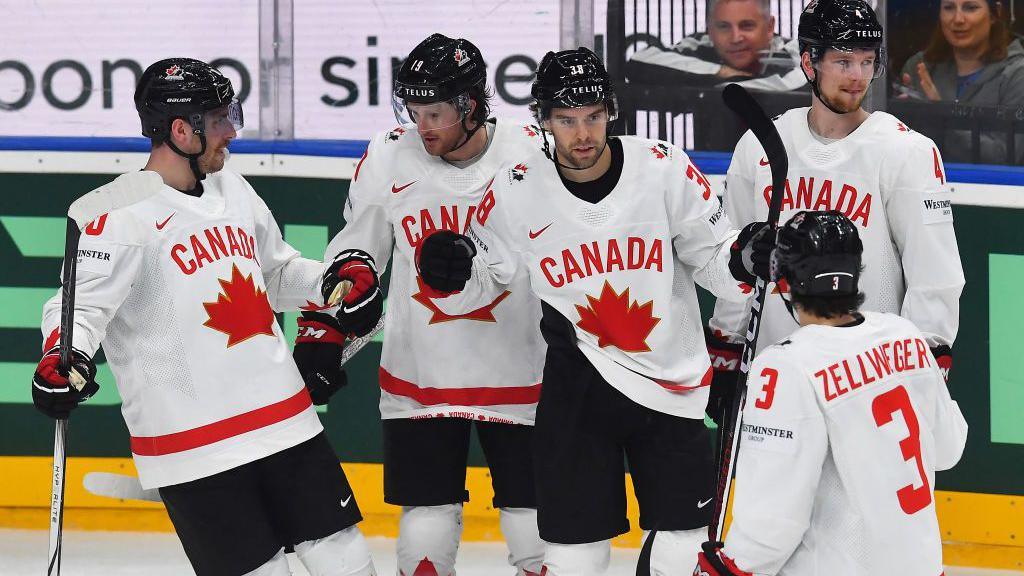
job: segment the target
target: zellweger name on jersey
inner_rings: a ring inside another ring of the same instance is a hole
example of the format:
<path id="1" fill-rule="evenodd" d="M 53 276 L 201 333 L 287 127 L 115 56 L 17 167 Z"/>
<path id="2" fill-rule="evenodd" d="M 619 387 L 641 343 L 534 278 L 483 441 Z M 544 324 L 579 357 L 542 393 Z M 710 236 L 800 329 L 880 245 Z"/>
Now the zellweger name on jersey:
<path id="1" fill-rule="evenodd" d="M 319 299 L 318 287 L 323 265 L 303 258 L 285 242 L 271 212 L 243 178 L 226 170 L 210 175 L 203 182 L 204 192 L 198 199 L 167 187 L 157 173 L 145 171 L 126 174 L 106 186 L 152 187 L 155 193 L 141 202 L 100 216 L 84 229 L 79 246 L 76 288 L 74 346 L 93 355 L 101 344 L 114 374 L 136 466 L 143 486 L 150 488 L 195 480 L 256 460 L 309 439 L 323 430 L 273 312 L 293 310 Z M 60 321 L 60 291 L 44 305 L 42 329 L 49 343 L 57 339 Z"/>
<path id="2" fill-rule="evenodd" d="M 921 333 L 909 320 L 892 314 L 865 312 L 861 324 L 838 327 L 812 325 L 799 328 L 788 341 L 767 348 L 752 363 L 738 462 L 733 520 L 724 551 L 741 569 L 758 574 L 787 574 L 795 576 L 885 574 L 936 576 L 942 572 L 942 547 L 934 500 L 935 472 L 953 467 L 962 456 L 968 428 Z"/>
<path id="3" fill-rule="evenodd" d="M 952 345 L 958 329 L 960 295 L 964 281 L 953 224 L 950 190 L 938 150 L 933 142 L 885 112 L 874 112 L 857 130 L 841 140 L 825 145 L 813 136 L 807 122 L 807 108 L 793 109 L 775 120 L 790 157 L 780 223 L 802 210 L 839 210 L 857 226 L 864 245 L 864 269 L 858 284 L 867 297 L 863 309 L 901 314 L 915 323 L 925 334 L 930 346 Z M 771 173 L 762 148 L 749 131 L 738 143 L 727 176 L 727 188 L 724 199 L 726 212 L 737 227 L 766 218 L 771 194 Z M 765 303 L 758 349 L 780 341 L 798 327 L 773 289 Z M 742 341 L 746 326 L 747 304 L 718 301 L 710 326 L 735 341 Z"/>
<path id="4" fill-rule="evenodd" d="M 391 271 L 379 381 L 381 388 L 380 410 L 383 418 L 416 418 L 455 417 L 503 423 L 532 424 L 540 391 L 545 346 L 539 331 L 540 303 L 531 292 L 525 272 L 503 290 L 472 309 L 449 315 L 438 306 L 439 297 L 417 277 L 415 254 L 423 239 L 439 229 L 465 233 L 488 184 L 505 160 L 541 148 L 536 127 L 499 119 L 492 127 L 493 133 L 486 151 L 469 166 L 459 168 L 427 153 L 415 127 L 401 127 L 378 134 L 371 142 L 355 173 L 345 208 L 345 226 L 327 247 L 327 258 L 345 249 L 357 248 L 372 254 L 381 273 L 390 259 Z"/>
<path id="5" fill-rule="evenodd" d="M 622 136 L 623 166 L 617 186 L 596 205 L 579 199 L 566 190 L 553 163 L 539 150 L 499 172 L 476 212 L 470 234 L 479 247 L 473 277 L 464 291 L 445 299 L 442 305 L 460 309 L 488 299 L 525 267 L 536 295 L 574 324 L 578 347 L 609 383 L 636 402 L 651 409 L 683 417 L 702 418 L 712 370 L 705 350 L 694 281 L 722 297 L 743 299 L 743 291 L 728 271 L 729 246 L 736 236 L 709 182 L 682 150 L 662 142 Z"/>

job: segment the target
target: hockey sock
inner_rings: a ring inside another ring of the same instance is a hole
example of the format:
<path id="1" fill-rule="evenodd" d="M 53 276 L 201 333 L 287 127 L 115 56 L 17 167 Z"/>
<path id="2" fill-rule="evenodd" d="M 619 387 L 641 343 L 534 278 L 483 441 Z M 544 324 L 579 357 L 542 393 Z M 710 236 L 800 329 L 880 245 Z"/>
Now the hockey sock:
<path id="1" fill-rule="evenodd" d="M 366 540 L 357 526 L 352 526 L 324 538 L 303 542 L 295 545 L 296 555 L 312 576 L 377 576 Z"/>
<path id="2" fill-rule="evenodd" d="M 539 575 L 541 571 L 545 552 L 545 543 L 539 538 L 537 522 L 537 510 L 533 508 L 499 508 L 499 514 L 500 528 L 509 548 L 509 563 L 517 568 L 517 576 Z"/>
<path id="3" fill-rule="evenodd" d="M 651 555 L 651 576 L 678 576 L 681 567 L 688 569 L 696 564 L 696 557 L 701 548 L 701 543 L 707 539 L 707 527 L 689 530 L 671 531 L 658 531 Z M 648 532 L 644 531 L 644 539 L 648 537 Z"/>
<path id="4" fill-rule="evenodd" d="M 439 576 L 452 576 L 463 526 L 462 518 L 463 508 L 462 503 L 437 506 L 425 506 L 403 507 L 399 527 L 399 534 L 397 542 L 397 557 L 400 576 L 410 576 L 435 573 Z"/>
<path id="5" fill-rule="evenodd" d="M 242 576 L 292 576 L 283 547 L 278 553 L 265 563 L 256 569 Z"/>
<path id="6" fill-rule="evenodd" d="M 545 576 L 593 576 L 605 573 L 610 563 L 610 555 L 611 543 L 609 539 L 597 542 L 580 544 L 565 544 L 547 543 L 544 562 Z"/>

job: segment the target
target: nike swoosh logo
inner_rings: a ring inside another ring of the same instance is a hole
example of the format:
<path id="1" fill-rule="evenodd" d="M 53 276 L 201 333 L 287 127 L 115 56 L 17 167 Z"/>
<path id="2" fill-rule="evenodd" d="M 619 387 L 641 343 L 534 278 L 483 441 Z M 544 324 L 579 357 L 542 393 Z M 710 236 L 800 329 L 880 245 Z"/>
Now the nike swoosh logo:
<path id="1" fill-rule="evenodd" d="M 177 213 L 173 213 L 169 216 L 161 223 L 155 223 L 157 230 L 162 230 L 173 216 Z"/>
<path id="2" fill-rule="evenodd" d="M 340 500 L 340 504 L 342 508 L 347 507 L 347 504 L 351 501 L 352 497 L 351 493 L 349 496 L 344 499 Z"/>
<path id="3" fill-rule="evenodd" d="M 529 231 L 529 236 L 531 240 L 535 239 L 547 230 L 553 223 L 553 222 L 537 231 L 538 232 Z"/>
<path id="4" fill-rule="evenodd" d="M 397 194 L 404 190 L 413 184 L 417 181 L 413 181 L 409 183 L 399 187 L 394 184 L 392 186 L 392 193 Z"/>
<path id="5" fill-rule="evenodd" d="M 769 166 L 770 164 L 766 158 L 762 158 L 759 162 L 759 165 L 762 166 Z"/>
<path id="6" fill-rule="evenodd" d="M 708 504 L 713 500 L 713 498 L 709 498 L 709 499 L 702 501 L 698 501 L 697 505 L 698 509 L 700 509 L 704 507 Z"/>

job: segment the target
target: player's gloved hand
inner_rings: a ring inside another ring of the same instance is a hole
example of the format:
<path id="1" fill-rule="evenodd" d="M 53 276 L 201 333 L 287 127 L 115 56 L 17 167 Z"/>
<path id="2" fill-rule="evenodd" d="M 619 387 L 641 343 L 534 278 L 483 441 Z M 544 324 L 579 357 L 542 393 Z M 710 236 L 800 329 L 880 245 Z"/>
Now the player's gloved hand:
<path id="1" fill-rule="evenodd" d="M 753 286 L 758 278 L 769 280 L 770 261 L 771 253 L 775 247 L 776 241 L 774 231 L 764 222 L 752 222 L 743 228 L 730 249 L 730 256 L 729 269 L 735 279 L 742 283 Z"/>
<path id="2" fill-rule="evenodd" d="M 931 351 L 937 362 L 939 368 L 946 382 L 948 383 L 953 358 L 951 348 L 947 345 L 941 345 L 931 348 Z"/>
<path id="3" fill-rule="evenodd" d="M 743 346 L 742 344 L 728 342 L 717 333 L 705 327 L 705 336 L 708 353 L 712 364 L 713 372 L 710 388 L 710 393 L 706 413 L 720 428 L 723 424 L 723 416 L 728 409 L 736 392 L 736 385 Z"/>
<path id="4" fill-rule="evenodd" d="M 88 355 L 78 350 L 72 350 L 71 367 L 84 381 L 80 389 L 69 381 L 68 374 L 59 368 L 60 348 L 55 346 L 44 354 L 35 371 L 32 383 L 32 396 L 35 407 L 44 414 L 55 419 L 66 419 L 74 408 L 95 394 L 100 388 L 95 380 L 96 365 Z"/>
<path id="5" fill-rule="evenodd" d="M 358 337 L 364 336 L 372 331 L 383 314 L 383 296 L 373 258 L 362 250 L 351 249 L 340 252 L 324 275 L 321 285 L 321 290 L 325 303 L 331 304 L 330 299 L 334 291 L 342 281 L 349 281 L 353 287 L 338 303 L 339 307 L 336 316 L 341 331 L 346 334 L 353 334 Z"/>
<path id="6" fill-rule="evenodd" d="M 417 269 L 424 282 L 431 288 L 441 293 L 448 294 L 461 291 L 472 275 L 472 261 L 478 251 L 468 237 L 446 230 L 440 230 L 424 238 L 417 249 L 416 260 Z"/>
<path id="7" fill-rule="evenodd" d="M 735 564 L 733 560 L 721 553 L 722 546 L 724 546 L 722 542 L 704 542 L 702 545 L 702 551 L 697 554 L 697 565 L 693 572 L 693 576 L 753 576 L 752 573 L 740 570 Z"/>
<path id="8" fill-rule="evenodd" d="M 298 333 L 293 352 L 293 358 L 315 405 L 325 405 L 333 394 L 347 384 L 347 375 L 341 367 L 341 357 L 344 346 L 345 336 L 335 318 L 329 314 L 318 312 L 305 312 L 297 319 Z"/>

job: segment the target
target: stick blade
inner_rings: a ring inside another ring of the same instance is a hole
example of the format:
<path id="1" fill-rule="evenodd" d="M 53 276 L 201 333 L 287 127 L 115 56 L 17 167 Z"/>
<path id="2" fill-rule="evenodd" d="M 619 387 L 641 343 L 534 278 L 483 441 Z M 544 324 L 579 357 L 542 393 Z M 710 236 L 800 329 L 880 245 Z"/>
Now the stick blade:
<path id="1" fill-rule="evenodd" d="M 103 497 L 126 500 L 136 500 L 154 502 L 163 502 L 157 489 L 144 489 L 137 477 L 128 475 L 104 472 L 88 472 L 83 479 L 83 486 L 91 494 Z"/>

